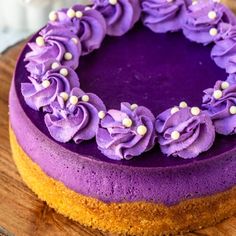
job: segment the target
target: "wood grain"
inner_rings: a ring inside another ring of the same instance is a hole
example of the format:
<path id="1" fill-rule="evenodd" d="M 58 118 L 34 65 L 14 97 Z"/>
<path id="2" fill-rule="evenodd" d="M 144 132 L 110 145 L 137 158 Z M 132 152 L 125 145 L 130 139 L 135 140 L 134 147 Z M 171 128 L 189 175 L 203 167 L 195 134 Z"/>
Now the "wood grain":
<path id="1" fill-rule="evenodd" d="M 11 157 L 11 153 L 9 144 L 8 127 L 8 97 L 11 80 L 17 57 L 21 50 L 24 44 L 24 41 L 6 51 L 4 54 L 0 55 L 0 235 L 17 235 L 21 236 L 36 235 L 42 236 L 49 235 L 63 235 L 98 236 L 108 236 L 111 234 L 104 233 L 85 227 L 62 216 L 47 206 L 44 202 L 40 201 L 32 191 L 28 189 L 22 181 L 18 173 Z M 236 217 L 233 217 L 213 227 L 186 234 L 190 236 L 236 236 Z"/>

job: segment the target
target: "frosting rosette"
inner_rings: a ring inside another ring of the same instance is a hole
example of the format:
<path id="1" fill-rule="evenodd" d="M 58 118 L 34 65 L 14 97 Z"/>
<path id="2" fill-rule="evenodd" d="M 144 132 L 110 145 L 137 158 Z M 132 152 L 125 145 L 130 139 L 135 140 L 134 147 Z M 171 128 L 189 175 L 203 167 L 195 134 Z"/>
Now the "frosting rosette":
<path id="1" fill-rule="evenodd" d="M 212 145 L 214 141 L 215 137 L 215 129 L 212 123 L 210 116 L 196 107 L 188 107 L 182 108 L 174 107 L 176 108 L 168 109 L 156 117 L 155 126 L 156 130 L 158 133 L 158 141 L 160 145 L 161 150 L 164 154 L 176 156 L 186 159 L 193 158 L 197 156 L 201 153 L 208 150 Z"/>
<path id="2" fill-rule="evenodd" d="M 82 55 L 88 54 L 94 50 L 99 48 L 106 34 L 106 23 L 104 18 L 99 11 L 93 8 L 84 6 L 79 4 L 75 4 L 72 8 L 68 9 L 63 9 L 55 13 L 56 17 L 55 21 L 50 22 L 51 25 L 55 25 L 59 26 L 63 25 L 66 28 L 70 29 L 74 34 L 78 36 L 82 46 Z"/>
<path id="3" fill-rule="evenodd" d="M 130 159 L 143 153 L 149 150 L 154 146 L 155 142 L 156 135 L 154 127 L 154 122 L 155 118 L 151 111 L 145 107 L 141 106 L 137 106 L 136 104 L 131 105 L 128 103 L 121 103 L 121 107 L 120 110 L 110 109 L 102 118 L 98 130 L 96 137 L 97 144 L 99 149 L 104 155 L 111 159 L 117 160 L 126 159 Z"/>
<path id="4" fill-rule="evenodd" d="M 210 116 L 213 121 L 217 133 L 225 135 L 236 134 L 236 82 L 234 76 L 230 76 L 226 81 L 220 81 L 220 80 L 215 83 L 214 88 L 211 88 L 204 90 L 205 95 L 203 97 L 203 104 L 202 106 L 206 109 Z"/>
<path id="5" fill-rule="evenodd" d="M 171 1 L 163 0 L 142 0 L 141 6 L 142 6 L 143 17 L 143 21 L 144 25 L 148 27 L 153 31 L 158 33 L 162 33 L 170 31 L 176 31 L 180 29 L 181 29 L 182 22 L 184 14 L 186 10 L 186 5 L 184 1 L 185 0 L 175 0 Z"/>
<path id="6" fill-rule="evenodd" d="M 199 0 L 194 2 L 189 6 L 184 19 L 182 26 L 184 35 L 189 39 L 195 42 L 207 44 L 213 41 L 217 38 L 218 34 L 218 28 L 219 24 L 223 22 L 225 23 L 236 24 L 235 17 L 231 11 L 226 7 L 222 4 L 218 2 L 210 0 Z"/>
<path id="7" fill-rule="evenodd" d="M 219 40 L 216 41 L 214 46 L 212 49 L 211 56 L 212 58 L 218 66 L 225 69 L 229 73 L 235 73 L 236 71 L 236 25 L 226 24 L 220 24 L 220 27 Z"/>
<path id="8" fill-rule="evenodd" d="M 56 69 L 47 71 L 40 79 L 36 79 L 30 76 L 28 77 L 31 83 L 21 83 L 21 91 L 25 101 L 29 107 L 35 110 L 39 110 L 40 108 L 44 108 L 44 110 L 47 110 L 49 105 L 54 101 L 55 101 L 57 97 L 60 92 L 65 92 L 69 93 L 72 88 L 80 86 L 78 77 L 76 73 L 71 69 L 67 67 L 59 67 Z"/>
<path id="9" fill-rule="evenodd" d="M 139 0 L 94 0 L 94 7 L 102 14 L 105 19 L 107 26 L 107 34 L 109 35 L 116 36 L 120 36 L 124 34 L 130 29 L 132 28 L 134 24 L 138 21 L 139 17 L 140 17 L 141 11 Z"/>
<path id="10" fill-rule="evenodd" d="M 36 39 L 35 42 L 31 42 L 28 44 L 31 50 L 28 54 L 27 52 L 25 59 L 28 63 L 26 66 L 27 70 L 31 73 L 31 76 L 38 77 L 42 76 L 45 72 L 53 67 L 52 64 L 55 62 L 61 65 L 69 67 L 73 69 L 77 68 L 79 63 L 79 58 L 81 54 L 81 45 L 79 40 L 77 36 L 73 34 L 70 30 L 62 27 L 55 27 L 51 25 L 47 25 L 44 29 L 40 31 L 39 35 Z"/>
<path id="11" fill-rule="evenodd" d="M 58 95 L 57 100 L 51 104 L 52 112 L 45 115 L 45 123 L 51 136 L 56 140 L 65 143 L 73 139 L 75 143 L 79 143 L 85 140 L 89 140 L 95 137 L 99 122 L 98 111 L 105 111 L 105 106 L 101 99 L 97 95 L 90 93 L 84 93 L 81 89 L 77 88 L 73 88 L 70 94 L 64 92 Z"/>

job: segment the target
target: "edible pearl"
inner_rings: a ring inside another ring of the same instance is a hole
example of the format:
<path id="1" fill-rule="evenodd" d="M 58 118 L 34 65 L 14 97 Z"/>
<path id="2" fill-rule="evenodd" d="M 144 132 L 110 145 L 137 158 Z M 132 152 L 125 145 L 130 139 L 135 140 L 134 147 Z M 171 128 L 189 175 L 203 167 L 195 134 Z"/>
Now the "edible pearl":
<path id="1" fill-rule="evenodd" d="M 177 131 L 173 131 L 171 134 L 171 138 L 174 140 L 178 140 L 180 136 L 180 133 Z"/>
<path id="2" fill-rule="evenodd" d="M 132 104 L 131 106 L 131 110 L 135 110 L 138 106 L 137 104 Z"/>
<path id="3" fill-rule="evenodd" d="M 188 106 L 186 102 L 184 101 L 183 101 L 179 103 L 179 107 L 182 108 L 186 108 Z"/>
<path id="4" fill-rule="evenodd" d="M 68 70 L 66 68 L 62 68 L 60 71 L 60 74 L 64 76 L 67 76 L 68 74 Z"/>
<path id="5" fill-rule="evenodd" d="M 64 55 L 64 59 L 68 61 L 69 60 L 71 60 L 73 56 L 72 55 L 70 52 L 66 52 Z"/>
<path id="6" fill-rule="evenodd" d="M 61 92 L 60 95 L 61 99 L 62 97 L 64 101 L 67 101 L 69 97 L 68 93 L 64 92 Z"/>
<path id="7" fill-rule="evenodd" d="M 84 14 L 80 11 L 76 11 L 76 13 L 75 14 L 77 18 L 81 18 L 83 15 Z"/>
<path id="8" fill-rule="evenodd" d="M 70 19 L 71 18 L 75 17 L 75 13 L 76 14 L 74 10 L 71 8 L 69 10 L 68 8 L 67 15 Z"/>
<path id="9" fill-rule="evenodd" d="M 225 81 L 221 83 L 221 87 L 223 90 L 228 88 L 229 87 L 229 83 L 226 81 Z"/>
<path id="10" fill-rule="evenodd" d="M 91 7 L 87 6 L 87 8 L 86 6 L 84 10 L 86 11 L 91 10 Z"/>
<path id="11" fill-rule="evenodd" d="M 89 100 L 89 96 L 87 95 L 83 95 L 81 99 L 82 99 L 83 102 L 88 102 Z"/>
<path id="12" fill-rule="evenodd" d="M 191 114 L 195 116 L 199 115 L 201 111 L 198 107 L 192 107 L 191 110 Z"/>
<path id="13" fill-rule="evenodd" d="M 195 5 L 199 2 L 197 0 L 193 0 L 192 3 L 192 5 Z"/>
<path id="14" fill-rule="evenodd" d="M 41 47 L 42 46 L 46 45 L 45 44 L 44 38 L 42 36 L 38 36 L 36 39 L 36 44 Z"/>
<path id="15" fill-rule="evenodd" d="M 50 85 L 50 81 L 49 80 L 45 80 L 42 82 L 42 86 L 45 88 L 48 88 Z"/>
<path id="16" fill-rule="evenodd" d="M 78 39 L 73 37 L 73 38 L 70 39 L 72 40 L 74 44 L 78 44 Z"/>
<path id="17" fill-rule="evenodd" d="M 71 104 L 76 105 L 78 102 L 78 97 L 77 97 L 73 95 L 69 98 L 71 99 L 69 100 Z"/>
<path id="18" fill-rule="evenodd" d="M 170 112 L 172 114 L 173 114 L 179 111 L 179 108 L 177 107 L 173 107 Z"/>
<path id="19" fill-rule="evenodd" d="M 59 67 L 61 65 L 57 62 L 55 62 L 51 64 L 51 69 L 55 69 Z"/>
<path id="20" fill-rule="evenodd" d="M 214 11 L 210 11 L 208 14 L 208 18 L 214 20 L 217 16 L 216 12 Z"/>
<path id="21" fill-rule="evenodd" d="M 211 28 L 209 32 L 210 35 L 212 36 L 216 36 L 218 34 L 218 30 L 215 28 Z"/>
<path id="22" fill-rule="evenodd" d="M 105 116 L 105 112 L 103 111 L 99 111 L 98 113 L 98 117 L 101 119 L 103 119 Z"/>
<path id="23" fill-rule="evenodd" d="M 116 5 L 117 4 L 117 0 L 109 0 L 109 3 L 112 5 Z"/>
<path id="24" fill-rule="evenodd" d="M 132 120 L 129 118 L 124 118 L 122 122 L 123 125 L 128 128 L 132 126 Z"/>
<path id="25" fill-rule="evenodd" d="M 220 90 L 215 90 L 213 94 L 213 97 L 216 99 L 220 99 L 223 95 L 222 91 Z"/>
<path id="26" fill-rule="evenodd" d="M 236 106 L 231 106 L 229 112 L 231 113 L 229 114 L 235 115 L 236 113 Z"/>
<path id="27" fill-rule="evenodd" d="M 53 11 L 49 13 L 49 20 L 52 21 L 56 21 L 57 19 L 57 13 L 54 11 Z"/>
<path id="28" fill-rule="evenodd" d="M 138 126 L 137 131 L 138 134 L 142 136 L 144 136 L 147 132 L 147 127 L 143 125 L 139 125 L 141 126 Z"/>

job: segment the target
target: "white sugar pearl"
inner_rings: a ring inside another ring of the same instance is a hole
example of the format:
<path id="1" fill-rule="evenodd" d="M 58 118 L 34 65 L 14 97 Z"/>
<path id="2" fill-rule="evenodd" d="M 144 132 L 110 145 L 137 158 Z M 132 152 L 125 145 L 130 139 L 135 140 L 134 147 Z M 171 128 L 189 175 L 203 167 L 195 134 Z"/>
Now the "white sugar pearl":
<path id="1" fill-rule="evenodd" d="M 199 115 L 201 111 L 198 107 L 192 107 L 191 110 L 191 114 L 195 116 Z"/>
<path id="2" fill-rule="evenodd" d="M 216 36 L 218 34 L 218 30 L 215 28 L 211 28 L 209 32 L 210 35 L 212 36 Z"/>
<path id="3" fill-rule="evenodd" d="M 68 74 L 68 70 L 66 68 L 62 68 L 60 71 L 60 74 L 64 76 L 67 76 Z"/>
<path id="4" fill-rule="evenodd" d="M 57 62 L 55 62 L 51 64 L 51 69 L 55 69 L 59 67 L 61 65 Z"/>
<path id="5" fill-rule="evenodd" d="M 91 7 L 87 6 L 87 8 L 86 6 L 84 10 L 86 11 L 91 10 Z"/>
<path id="6" fill-rule="evenodd" d="M 36 39 L 36 44 L 41 47 L 42 46 L 46 45 L 45 44 L 44 38 L 42 36 L 38 36 Z"/>
<path id="7" fill-rule="evenodd" d="M 61 92 L 60 95 L 60 97 L 62 97 L 64 101 L 67 101 L 69 97 L 68 93 L 64 92 Z"/>
<path id="8" fill-rule="evenodd" d="M 215 90 L 213 94 L 213 97 L 216 99 L 220 99 L 223 95 L 222 91 L 220 90 Z"/>
<path id="9" fill-rule="evenodd" d="M 75 14 L 77 18 L 81 18 L 83 15 L 84 14 L 80 11 L 76 11 L 76 13 Z"/>
<path id="10" fill-rule="evenodd" d="M 229 83 L 226 81 L 225 81 L 221 83 L 221 89 L 223 89 L 223 90 L 228 88 L 229 87 Z"/>
<path id="11" fill-rule="evenodd" d="M 231 106 L 229 110 L 230 114 L 235 115 L 236 113 L 236 106 Z"/>
<path id="12" fill-rule="evenodd" d="M 135 110 L 138 106 L 137 104 L 132 104 L 131 106 L 131 110 Z"/>
<path id="13" fill-rule="evenodd" d="M 83 95 L 81 99 L 82 99 L 83 102 L 88 102 L 90 98 L 89 97 L 88 95 Z"/>
<path id="14" fill-rule="evenodd" d="M 77 97 L 73 95 L 72 95 L 69 100 L 71 104 L 76 105 L 78 102 L 78 97 Z"/>
<path id="15" fill-rule="evenodd" d="M 117 4 L 117 0 L 109 0 L 109 3 L 112 5 L 116 5 Z"/>
<path id="16" fill-rule="evenodd" d="M 78 39 L 73 37 L 73 38 L 70 39 L 72 40 L 74 44 L 78 44 Z"/>
<path id="17" fill-rule="evenodd" d="M 105 116 L 105 112 L 103 111 L 99 111 L 98 113 L 98 117 L 101 119 L 103 119 Z"/>
<path id="18" fill-rule="evenodd" d="M 72 59 L 73 57 L 73 56 L 70 52 L 66 52 L 64 55 L 64 59 L 67 60 L 67 61 Z"/>
<path id="19" fill-rule="evenodd" d="M 208 16 L 208 18 L 214 20 L 217 16 L 216 12 L 214 11 L 209 11 Z"/>
<path id="20" fill-rule="evenodd" d="M 171 134 L 171 138 L 174 140 L 178 140 L 180 136 L 180 133 L 177 131 L 173 131 Z"/>
<path id="21" fill-rule="evenodd" d="M 75 13 L 76 14 L 74 10 L 71 8 L 69 10 L 68 8 L 67 15 L 70 19 L 71 18 L 75 17 Z"/>
<path id="22" fill-rule="evenodd" d="M 48 88 L 50 85 L 50 81 L 49 80 L 45 80 L 42 82 L 42 86 L 45 88 Z"/>
<path id="23" fill-rule="evenodd" d="M 192 3 L 192 5 L 195 5 L 199 2 L 197 0 L 193 0 Z"/>
<path id="24" fill-rule="evenodd" d="M 57 19 L 57 13 L 54 11 L 53 11 L 49 13 L 49 20 L 52 21 L 56 21 Z"/>
<path id="25" fill-rule="evenodd" d="M 173 107 L 170 112 L 172 114 L 173 114 L 179 111 L 179 108 L 177 107 Z"/>
<path id="26" fill-rule="evenodd" d="M 186 102 L 184 101 L 183 101 L 179 103 L 179 107 L 182 108 L 186 108 L 188 106 Z"/>
<path id="27" fill-rule="evenodd" d="M 129 128 L 130 127 L 131 127 L 133 122 L 132 121 L 130 118 L 124 118 L 122 122 L 122 123 L 124 126 Z"/>
<path id="28" fill-rule="evenodd" d="M 141 126 L 138 126 L 137 131 L 138 134 L 142 136 L 144 136 L 147 132 L 147 127 L 143 125 L 139 125 Z"/>

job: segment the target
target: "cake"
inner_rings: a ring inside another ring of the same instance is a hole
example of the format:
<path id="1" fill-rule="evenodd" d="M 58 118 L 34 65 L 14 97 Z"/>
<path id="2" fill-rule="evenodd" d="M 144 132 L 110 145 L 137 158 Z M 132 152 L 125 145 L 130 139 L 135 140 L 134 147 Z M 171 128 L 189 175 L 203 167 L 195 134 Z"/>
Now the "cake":
<path id="1" fill-rule="evenodd" d="M 10 138 L 14 161 L 24 181 L 38 196 L 58 212 L 84 225 L 114 233 L 129 235 L 160 235 L 175 234 L 194 230 L 212 225 L 236 213 L 236 95 L 236 61 L 235 57 L 236 33 L 236 18 L 230 10 L 216 0 L 199 1 L 177 0 L 97 0 L 90 6 L 75 5 L 71 8 L 49 13 L 49 23 L 31 38 L 20 55 L 16 67 L 10 92 Z"/>

